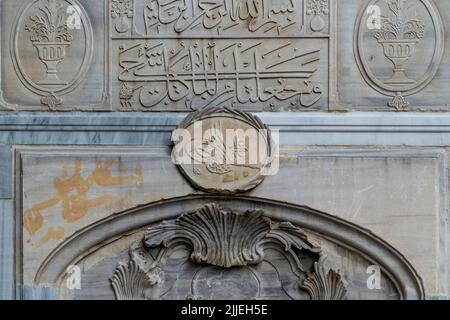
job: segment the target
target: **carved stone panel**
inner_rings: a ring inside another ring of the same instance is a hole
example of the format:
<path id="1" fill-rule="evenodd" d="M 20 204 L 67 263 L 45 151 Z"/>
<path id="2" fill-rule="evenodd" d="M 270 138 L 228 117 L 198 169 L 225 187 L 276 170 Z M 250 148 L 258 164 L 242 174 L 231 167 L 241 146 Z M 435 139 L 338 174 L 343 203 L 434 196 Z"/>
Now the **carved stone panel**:
<path id="1" fill-rule="evenodd" d="M 445 31 L 449 26 L 447 17 L 450 7 L 447 0 L 232 0 L 196 1 L 128 0 L 28 0 L 24 1 L 4 0 L 1 4 L 1 63 L 0 110 L 115 111 L 195 111 L 209 106 L 226 107 L 249 111 L 290 112 L 315 111 L 448 111 L 449 59 L 450 42 Z"/>
<path id="2" fill-rule="evenodd" d="M 370 262 L 355 252 L 332 242 L 313 232 L 301 228 L 289 222 L 272 219 L 265 210 L 234 210 L 216 203 L 209 203 L 170 219 L 130 232 L 125 235 L 104 241 L 102 245 L 90 249 L 75 260 L 84 272 L 80 290 L 69 290 L 66 284 L 71 275 L 63 273 L 58 282 L 60 297 L 66 299 L 117 299 L 121 300 L 182 299 L 256 299 L 309 300 L 378 299 L 399 299 L 403 295 L 387 272 L 382 274 L 383 289 L 376 291 L 367 290 L 365 280 L 365 271 Z M 48 271 L 44 270 L 40 277 L 48 279 Z M 50 260 L 45 268 L 54 269 Z"/>
<path id="3" fill-rule="evenodd" d="M 338 104 L 335 108 L 346 110 L 380 110 L 403 111 L 448 110 L 448 91 L 443 88 L 448 85 L 447 77 L 448 55 L 443 55 L 449 49 L 445 31 L 449 5 L 448 1 L 412 0 L 372 0 L 359 2 L 359 7 L 352 1 L 340 1 L 338 8 L 338 31 L 336 44 L 337 52 L 336 69 L 337 77 L 336 87 Z M 347 19 L 339 19 L 343 14 L 347 15 Z"/>
<path id="4" fill-rule="evenodd" d="M 209 107 L 202 110 L 189 114 L 172 134 L 173 147 L 172 158 L 181 172 L 193 186 L 204 191 L 225 194 L 231 194 L 248 191 L 256 187 L 273 171 L 277 170 L 277 154 L 279 146 L 273 137 L 271 131 L 257 116 L 231 108 L 219 108 Z"/>
<path id="5" fill-rule="evenodd" d="M 145 231 L 143 245 L 131 249 L 129 262 L 118 266 L 110 280 L 117 299 L 205 299 L 247 299 L 288 298 L 294 299 L 343 300 L 346 294 L 346 284 L 339 272 L 332 270 L 325 270 L 324 263 L 326 258 L 320 248 L 309 241 L 303 231 L 286 222 L 274 222 L 264 217 L 262 211 L 250 211 L 241 213 L 210 204 L 194 212 L 183 215 L 176 220 L 166 221 Z M 157 252 L 156 256 L 149 255 L 148 250 Z"/>

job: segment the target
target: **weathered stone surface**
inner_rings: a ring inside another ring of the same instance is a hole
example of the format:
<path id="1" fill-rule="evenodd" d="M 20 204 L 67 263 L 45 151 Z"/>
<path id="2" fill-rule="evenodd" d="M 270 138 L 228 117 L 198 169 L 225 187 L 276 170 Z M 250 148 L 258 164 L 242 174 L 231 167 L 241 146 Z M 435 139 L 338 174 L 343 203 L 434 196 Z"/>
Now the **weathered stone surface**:
<path id="1" fill-rule="evenodd" d="M 445 245 L 438 240 L 445 235 L 445 186 L 441 184 L 441 171 L 444 167 L 442 153 L 423 153 L 413 149 L 395 150 L 347 150 L 305 149 L 283 147 L 279 174 L 265 179 L 264 183 L 244 197 L 304 205 L 329 213 L 367 228 L 402 252 L 417 270 L 424 283 L 427 297 L 445 295 L 445 270 L 441 266 L 441 260 L 445 252 Z M 148 203 L 157 203 L 166 199 L 175 206 L 171 209 L 153 213 L 154 221 L 175 218 L 183 211 L 184 204 L 177 205 L 177 199 L 192 196 L 202 202 L 202 195 L 192 188 L 179 173 L 175 165 L 170 162 L 170 148 L 130 149 L 112 149 L 102 152 L 96 151 L 96 156 L 89 155 L 94 149 L 81 150 L 55 149 L 47 153 L 37 149 L 21 151 L 23 179 L 23 209 L 15 214 L 31 216 L 30 222 L 37 221 L 39 211 L 45 222 L 39 229 L 39 224 L 25 223 L 23 243 L 23 268 L 25 284 L 30 283 L 47 255 L 66 239 L 89 225 L 123 211 Z M 58 191 L 56 181 L 66 181 L 68 195 Z M 86 182 L 89 192 L 82 194 L 76 190 Z M 108 277 L 112 275 L 118 261 L 114 258 L 111 264 Z M 77 162 L 79 158 L 82 179 L 77 181 Z M 123 259 L 127 256 L 129 246 L 116 244 L 123 248 Z M 47 236 L 49 230 L 57 231 L 62 228 L 64 233 Z M 121 227 L 125 236 L 128 226 L 124 223 Z M 329 251 L 328 255 L 338 258 L 339 254 Z M 140 165 L 142 176 L 136 175 L 136 170 Z M 71 211 L 63 209 L 72 201 Z M 251 207 L 241 206 L 235 209 L 247 210 Z M 118 229 L 107 229 L 113 232 L 122 232 Z M 111 184 L 115 178 L 117 184 Z M 348 266 L 340 270 L 348 270 Z"/>
<path id="2" fill-rule="evenodd" d="M 143 246 L 138 245 L 130 249 L 130 260 L 127 265 L 121 264 L 117 267 L 111 280 L 116 298 L 120 300 L 139 299 L 219 299 L 259 299 L 276 298 L 326 300 L 345 300 L 347 292 L 347 284 L 339 272 L 325 268 L 326 255 L 320 247 L 310 242 L 304 231 L 287 222 L 276 222 L 264 217 L 264 212 L 260 210 L 241 212 L 221 207 L 214 203 L 205 206 L 196 211 L 183 214 L 178 219 L 165 221 L 159 225 L 150 227 L 145 231 Z M 160 248 L 160 252 L 156 259 L 145 252 L 149 249 L 156 250 Z M 176 269 L 179 275 L 172 274 Z M 187 262 L 191 268 L 184 267 Z M 273 251 L 282 253 L 273 255 Z M 283 258 L 289 261 L 283 263 Z"/>
<path id="3" fill-rule="evenodd" d="M 14 299 L 14 292 L 15 288 L 14 277 L 14 231 L 12 227 L 14 224 L 14 213 L 13 202 L 10 200 L 0 200 L 0 246 L 1 250 L 0 255 L 1 259 L 0 264 L 0 299 L 5 300 L 9 300 Z"/>
<path id="4" fill-rule="evenodd" d="M 62 109 L 67 110 L 95 110 L 110 109 L 109 67 L 108 20 L 105 1 L 41 0 L 37 1 L 2 1 L 2 36 L 2 57 L 6 59 L 2 64 L 2 106 L 7 109 L 50 110 Z"/>
<path id="5" fill-rule="evenodd" d="M 183 2 L 179 0 L 168 3 L 156 0 L 32 0 L 26 1 L 4 0 L 1 4 L 1 37 L 2 71 L 0 105 L 4 110 L 113 111 L 193 111 L 212 105 L 255 111 L 307 111 L 360 110 L 365 111 L 448 110 L 448 55 L 443 55 L 448 48 L 445 30 L 449 23 L 445 15 L 449 8 L 448 0 L 396 0 L 390 5 L 388 0 L 353 1 L 307 0 L 232 0 Z M 52 23 L 57 28 L 51 32 Z"/>
<path id="6" fill-rule="evenodd" d="M 382 237 L 407 256 L 419 271 L 425 282 L 429 293 L 436 296 L 445 291 L 446 276 L 440 262 L 446 249 L 439 240 L 447 232 L 444 221 L 447 208 L 445 197 L 446 185 L 442 178 L 445 173 L 444 154 L 413 151 L 348 149 L 328 150 L 324 148 L 300 150 L 294 146 L 293 151 L 295 155 L 282 160 L 282 170 L 276 175 L 268 178 L 266 182 L 255 190 L 255 195 L 265 197 L 266 194 L 276 194 L 278 200 L 296 203 L 300 203 L 340 217 L 366 227 Z"/>
<path id="7" fill-rule="evenodd" d="M 11 147 L 4 145 L 0 145 L 0 181 L 3 181 L 0 185 L 0 199 L 12 199 L 12 180 L 13 172 L 12 166 L 13 164 Z"/>

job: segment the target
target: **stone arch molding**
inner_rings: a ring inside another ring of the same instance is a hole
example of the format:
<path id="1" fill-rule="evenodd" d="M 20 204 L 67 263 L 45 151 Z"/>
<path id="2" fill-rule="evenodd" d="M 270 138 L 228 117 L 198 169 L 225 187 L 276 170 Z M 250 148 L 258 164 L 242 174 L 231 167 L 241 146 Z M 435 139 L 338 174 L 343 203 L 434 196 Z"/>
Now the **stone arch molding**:
<path id="1" fill-rule="evenodd" d="M 158 299 L 170 297 L 180 299 L 257 299 L 274 298 L 301 299 L 333 299 L 338 300 L 356 297 L 350 293 L 361 283 L 361 279 L 352 279 L 351 271 L 332 264 L 356 254 L 368 263 L 380 266 L 385 282 L 391 283 L 397 297 L 401 299 L 423 299 L 425 294 L 422 282 L 418 274 L 404 256 L 388 244 L 368 231 L 349 222 L 306 207 L 248 197 L 230 198 L 213 196 L 191 196 L 149 204 L 114 215 L 79 231 L 53 251 L 39 268 L 35 278 L 35 284 L 61 288 L 66 276 L 66 270 L 69 265 L 77 264 L 104 247 L 113 244 L 124 236 L 140 231 L 142 236 L 127 249 L 126 257 L 114 261 L 115 269 L 107 279 L 116 299 Z M 335 260 L 335 256 L 345 251 L 350 252 Z M 267 279 L 280 279 L 276 284 Z M 283 297 L 277 296 L 275 292 L 282 292 Z M 222 290 L 214 290 L 220 285 Z M 172 290 L 176 296 L 168 294 Z M 326 244 L 331 242 L 335 247 Z"/>

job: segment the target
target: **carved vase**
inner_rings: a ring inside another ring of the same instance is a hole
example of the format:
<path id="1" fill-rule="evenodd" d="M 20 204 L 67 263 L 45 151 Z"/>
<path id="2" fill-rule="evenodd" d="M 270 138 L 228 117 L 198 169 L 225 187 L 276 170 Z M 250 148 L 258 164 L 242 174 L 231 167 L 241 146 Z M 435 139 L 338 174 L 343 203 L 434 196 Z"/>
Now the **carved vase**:
<path id="1" fill-rule="evenodd" d="M 60 79 L 57 74 L 57 66 L 66 56 L 66 48 L 70 46 L 70 43 L 66 42 L 35 42 L 34 45 L 38 50 L 39 58 L 46 66 L 47 70 L 46 73 L 46 77 L 37 84 L 44 85 L 63 85 L 67 83 Z"/>
<path id="2" fill-rule="evenodd" d="M 383 82 L 389 84 L 406 84 L 415 83 L 415 81 L 407 77 L 405 73 L 404 64 L 412 57 L 414 53 L 416 48 L 417 40 L 382 40 L 378 42 L 383 46 L 384 54 L 394 65 L 393 73 L 392 77 Z"/>

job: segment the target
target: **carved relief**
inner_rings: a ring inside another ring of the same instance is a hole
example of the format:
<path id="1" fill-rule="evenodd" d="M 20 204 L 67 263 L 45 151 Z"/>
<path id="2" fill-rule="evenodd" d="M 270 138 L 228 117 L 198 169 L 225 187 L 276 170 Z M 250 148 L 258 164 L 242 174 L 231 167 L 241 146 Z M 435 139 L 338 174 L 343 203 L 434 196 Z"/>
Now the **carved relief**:
<path id="1" fill-rule="evenodd" d="M 226 298 L 261 299 L 268 298 L 276 292 L 288 299 L 345 299 L 346 283 L 338 272 L 330 270 L 326 271 L 324 264 L 325 256 L 320 247 L 309 241 L 303 230 L 287 222 L 276 222 L 264 217 L 264 211 L 249 211 L 242 213 L 210 204 L 196 211 L 185 214 L 174 220 L 165 221 L 146 230 L 142 245 L 131 247 L 129 263 L 118 266 L 110 280 L 117 299 L 161 299 L 168 298 L 203 299 Z"/>
<path id="2" fill-rule="evenodd" d="M 67 22 L 69 16 L 63 6 L 53 1 L 48 1 L 46 5 L 39 8 L 40 12 L 30 17 L 30 24 L 25 25 L 25 29 L 31 33 L 31 41 L 36 48 L 38 52 L 39 59 L 45 64 L 47 69 L 45 78 L 38 82 L 39 85 L 63 85 L 67 83 L 58 78 L 57 66 L 66 56 L 66 50 L 71 44 L 73 40 L 73 32 L 69 27 Z"/>
<path id="3" fill-rule="evenodd" d="M 318 261 L 314 262 L 314 273 L 308 276 L 309 277 L 299 284 L 300 288 L 306 290 L 310 295 L 312 300 L 344 300 L 346 296 L 346 283 L 343 279 L 339 272 L 334 270 L 330 270 L 327 272 L 324 266 L 325 257 L 323 255 Z"/>
<path id="4" fill-rule="evenodd" d="M 96 187 L 131 186 L 140 190 L 143 186 L 142 168 L 140 164 L 136 165 L 132 172 L 128 173 L 114 174 L 112 168 L 114 164 L 121 164 L 114 158 L 103 160 L 97 158 L 95 162 L 95 167 L 93 170 L 86 172 L 80 159 L 75 159 L 72 166 L 64 165 L 59 175 L 53 179 L 53 184 L 52 195 L 47 198 L 33 204 L 28 208 L 24 208 L 23 221 L 24 233 L 28 239 L 27 244 L 35 248 L 46 245 L 52 240 L 60 240 L 65 234 L 65 229 L 69 225 L 85 218 L 91 210 L 97 207 L 103 206 L 108 208 L 121 207 L 121 202 L 127 203 L 128 194 L 126 193 L 123 199 L 119 199 L 111 194 L 95 195 L 90 195 L 91 190 Z M 53 209 L 59 210 L 63 223 L 57 225 L 54 219 L 49 219 L 49 213 Z"/>
<path id="5" fill-rule="evenodd" d="M 118 42 L 117 51 L 119 98 L 122 111 L 197 110 L 210 106 L 223 106 L 270 111 L 297 111 L 320 107 L 320 102 L 327 104 L 327 80 L 322 78 L 327 69 L 328 43 L 322 39 L 328 37 L 329 13 L 329 1 L 284 0 L 280 1 L 231 0 L 221 1 L 195 1 L 188 4 L 184 1 L 167 2 L 156 0 L 147 1 L 115 0 L 111 2 L 111 15 L 115 28 L 112 33 L 113 43 Z M 143 12 L 143 25 L 137 21 Z M 314 38 L 310 35 L 321 33 L 321 37 Z"/>
<path id="6" fill-rule="evenodd" d="M 39 267 L 33 278 L 35 284 L 55 284 L 60 299 L 301 299 L 423 299 L 425 295 L 421 278 L 404 256 L 370 231 L 333 216 L 304 207 L 246 196 L 224 197 L 209 195 L 193 195 L 182 198 L 171 199 L 134 207 L 91 224 L 60 243 Z M 66 271 L 69 265 L 77 265 L 82 269 L 81 290 L 69 290 L 66 285 L 69 275 Z M 371 290 L 367 286 L 367 268 L 374 265 L 381 266 L 380 280 L 382 284 L 381 290 Z"/>
<path id="7" fill-rule="evenodd" d="M 422 0 L 405 1 L 401 0 L 372 0 L 364 8 L 358 20 L 355 35 L 355 52 L 361 72 L 365 80 L 376 90 L 386 95 L 394 97 L 387 105 L 398 111 L 407 111 L 409 104 L 405 97 L 419 92 L 432 81 L 439 67 L 443 53 L 443 25 L 438 12 L 432 1 Z M 380 21 L 375 20 L 372 26 L 370 22 L 372 12 L 371 10 L 374 6 L 380 10 Z M 424 66 L 410 63 L 417 56 L 426 62 Z M 378 43 L 378 48 L 374 46 L 373 42 Z"/>
<path id="8" fill-rule="evenodd" d="M 219 35 L 244 30 L 255 35 L 294 33 L 303 28 L 303 11 L 304 5 L 303 1 L 295 0 L 262 1 L 254 0 L 221 0 L 209 1 L 201 0 L 193 2 L 178 0 L 170 2 L 158 0 L 151 0 L 146 2 L 144 10 L 145 26 L 145 34 L 148 35 L 152 33 L 165 34 L 169 32 L 184 33 L 189 33 L 196 29 L 204 29 L 200 32 L 209 32 Z"/>
<path id="9" fill-rule="evenodd" d="M 324 17 L 328 16 L 330 11 L 329 4 L 328 0 L 309 0 L 307 6 L 306 14 L 314 17 L 311 19 L 310 26 L 311 30 L 315 32 L 320 32 L 324 30 L 327 25 L 327 23 Z"/>
<path id="10" fill-rule="evenodd" d="M 112 0 L 111 5 L 111 16 L 114 20 L 114 25 L 116 32 L 122 34 L 130 30 L 131 26 L 130 20 L 134 14 L 133 0 Z"/>
<path id="11" fill-rule="evenodd" d="M 159 276 L 153 272 L 155 269 L 150 272 L 148 271 L 144 271 L 138 263 L 132 253 L 130 261 L 128 264 L 120 264 L 115 271 L 114 275 L 111 280 L 117 300 L 141 300 L 145 298 L 145 291 L 151 287 L 157 284 L 160 280 Z"/>
<path id="12" fill-rule="evenodd" d="M 446 76 L 449 63 L 442 61 L 445 44 L 444 25 L 439 12 L 447 12 L 450 6 L 444 1 L 418 0 L 369 0 L 357 2 L 349 0 L 336 1 L 322 0 L 217 0 L 213 1 L 116 0 L 87 1 L 69 0 L 4 0 L 1 5 L 2 31 L 1 47 L 3 79 L 0 84 L 0 109 L 22 111 L 159 111 L 196 111 L 210 106 L 229 107 L 249 111 L 282 112 L 335 111 L 450 111 L 446 88 L 450 83 Z M 379 15 L 374 15 L 373 7 L 379 8 Z M 90 23 L 95 20 L 95 31 Z"/>
<path id="13" fill-rule="evenodd" d="M 271 43 L 250 39 L 231 42 L 219 39 L 213 42 L 202 40 L 195 41 L 185 40 L 181 41 L 175 40 L 140 42 L 129 42 L 119 48 L 119 79 L 122 83 L 122 87 L 131 87 L 136 93 L 136 101 L 122 105 L 124 111 L 130 111 L 135 102 L 139 102 L 141 110 L 149 110 L 164 105 L 171 109 L 174 105 L 185 110 L 197 110 L 210 106 L 243 106 L 261 104 L 268 111 L 274 111 L 283 108 L 309 108 L 316 104 L 323 96 L 325 92 L 321 85 L 315 81 L 315 75 L 320 63 L 322 49 L 320 43 L 315 44 L 310 41 L 279 41 L 275 49 Z"/>
<path id="14" fill-rule="evenodd" d="M 82 80 L 90 64 L 93 51 L 92 43 L 93 39 L 92 28 L 88 17 L 80 5 L 74 0 L 32 0 L 23 8 L 14 28 L 11 40 L 11 47 L 13 62 L 21 81 L 30 91 L 43 97 L 40 102 L 53 110 L 63 105 L 63 96 L 74 90 Z M 75 68 L 67 69 L 65 62 L 69 55 L 71 59 L 75 56 L 78 64 Z M 38 61 L 42 63 L 43 69 L 38 65 Z"/>
<path id="15" fill-rule="evenodd" d="M 410 17 L 411 8 L 407 8 L 407 3 L 397 0 L 389 3 L 388 5 L 391 12 L 389 16 L 382 18 L 380 31 L 376 31 L 374 36 L 383 48 L 383 53 L 394 65 L 392 78 L 382 81 L 386 84 L 407 84 L 414 83 L 415 80 L 410 79 L 406 76 L 404 66 L 409 59 L 415 54 L 416 45 L 420 45 L 421 40 L 424 36 L 425 26 L 421 20 L 416 17 Z"/>
<path id="16" fill-rule="evenodd" d="M 228 194 L 248 191 L 258 186 L 277 164 L 276 151 L 278 146 L 272 138 L 271 131 L 257 117 L 239 110 L 228 108 L 219 108 L 209 107 L 191 114 L 180 125 L 171 137 L 174 143 L 172 158 L 182 173 L 193 186 L 207 192 L 222 193 Z"/>

